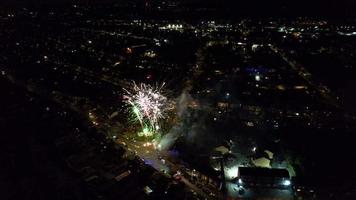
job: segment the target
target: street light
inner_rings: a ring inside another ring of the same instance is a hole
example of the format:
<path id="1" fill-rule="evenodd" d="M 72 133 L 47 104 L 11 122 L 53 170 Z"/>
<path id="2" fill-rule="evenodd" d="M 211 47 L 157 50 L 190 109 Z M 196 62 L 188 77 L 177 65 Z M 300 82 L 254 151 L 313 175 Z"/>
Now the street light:
<path id="1" fill-rule="evenodd" d="M 255 75 L 255 79 L 256 81 L 260 81 L 261 80 L 261 76 L 259 75 Z"/>
<path id="2" fill-rule="evenodd" d="M 256 152 L 257 148 L 258 147 L 253 147 L 252 150 L 254 152 Z"/>

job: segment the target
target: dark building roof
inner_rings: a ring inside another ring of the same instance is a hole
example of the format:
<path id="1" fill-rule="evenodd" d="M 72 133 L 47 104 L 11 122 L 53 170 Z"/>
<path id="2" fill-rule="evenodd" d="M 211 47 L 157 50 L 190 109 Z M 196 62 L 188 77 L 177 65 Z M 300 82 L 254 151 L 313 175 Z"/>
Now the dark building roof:
<path id="1" fill-rule="evenodd" d="M 239 167 L 239 176 L 250 177 L 261 177 L 280 178 L 289 178 L 289 172 L 285 169 L 273 169 L 265 168 L 247 167 Z"/>

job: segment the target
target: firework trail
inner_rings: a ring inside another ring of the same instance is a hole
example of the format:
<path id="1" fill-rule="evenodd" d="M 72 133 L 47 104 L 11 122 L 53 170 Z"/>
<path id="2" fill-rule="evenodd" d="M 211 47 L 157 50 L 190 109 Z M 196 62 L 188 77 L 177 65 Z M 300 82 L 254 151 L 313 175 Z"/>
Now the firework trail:
<path id="1" fill-rule="evenodd" d="M 140 123 L 142 128 L 142 133 L 146 136 L 152 135 L 157 132 L 160 128 L 159 124 L 159 120 L 165 118 L 165 112 L 169 109 L 168 102 L 167 98 L 163 95 L 162 95 L 161 91 L 165 84 L 152 86 L 142 83 L 138 85 L 133 81 L 133 87 L 129 89 L 124 89 L 125 93 L 124 100 L 132 109 L 133 114 Z"/>

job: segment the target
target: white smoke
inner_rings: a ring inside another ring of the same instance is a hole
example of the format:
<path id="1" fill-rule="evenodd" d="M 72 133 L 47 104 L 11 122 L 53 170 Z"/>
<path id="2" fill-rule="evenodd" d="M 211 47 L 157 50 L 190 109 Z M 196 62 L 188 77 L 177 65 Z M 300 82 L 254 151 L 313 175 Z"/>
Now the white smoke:
<path id="1" fill-rule="evenodd" d="M 192 100 L 192 98 L 189 93 L 185 89 L 177 99 L 176 101 L 177 107 L 177 114 L 180 120 L 180 122 L 174 126 L 172 128 L 167 134 L 162 137 L 159 146 L 160 150 L 166 150 L 170 148 L 182 133 L 184 126 L 183 118 L 186 117 L 187 113 L 187 109 L 189 104 Z"/>
<path id="2" fill-rule="evenodd" d="M 177 105 L 177 113 L 180 118 L 182 118 L 186 111 L 189 104 L 192 100 L 192 98 L 189 93 L 188 93 L 185 89 L 179 97 L 178 96 Z"/>

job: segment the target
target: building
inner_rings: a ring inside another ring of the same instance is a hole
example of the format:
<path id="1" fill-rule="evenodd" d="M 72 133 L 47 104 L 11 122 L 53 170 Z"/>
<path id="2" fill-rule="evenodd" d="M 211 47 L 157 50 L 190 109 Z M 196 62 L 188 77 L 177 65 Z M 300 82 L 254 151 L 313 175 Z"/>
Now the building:
<path id="1" fill-rule="evenodd" d="M 237 183 L 240 187 L 247 188 L 259 187 L 264 188 L 270 188 L 289 189 L 291 186 L 291 180 L 289 174 L 289 172 L 285 169 L 272 169 L 268 168 L 248 167 L 239 167 L 238 172 L 238 183 Z"/>

